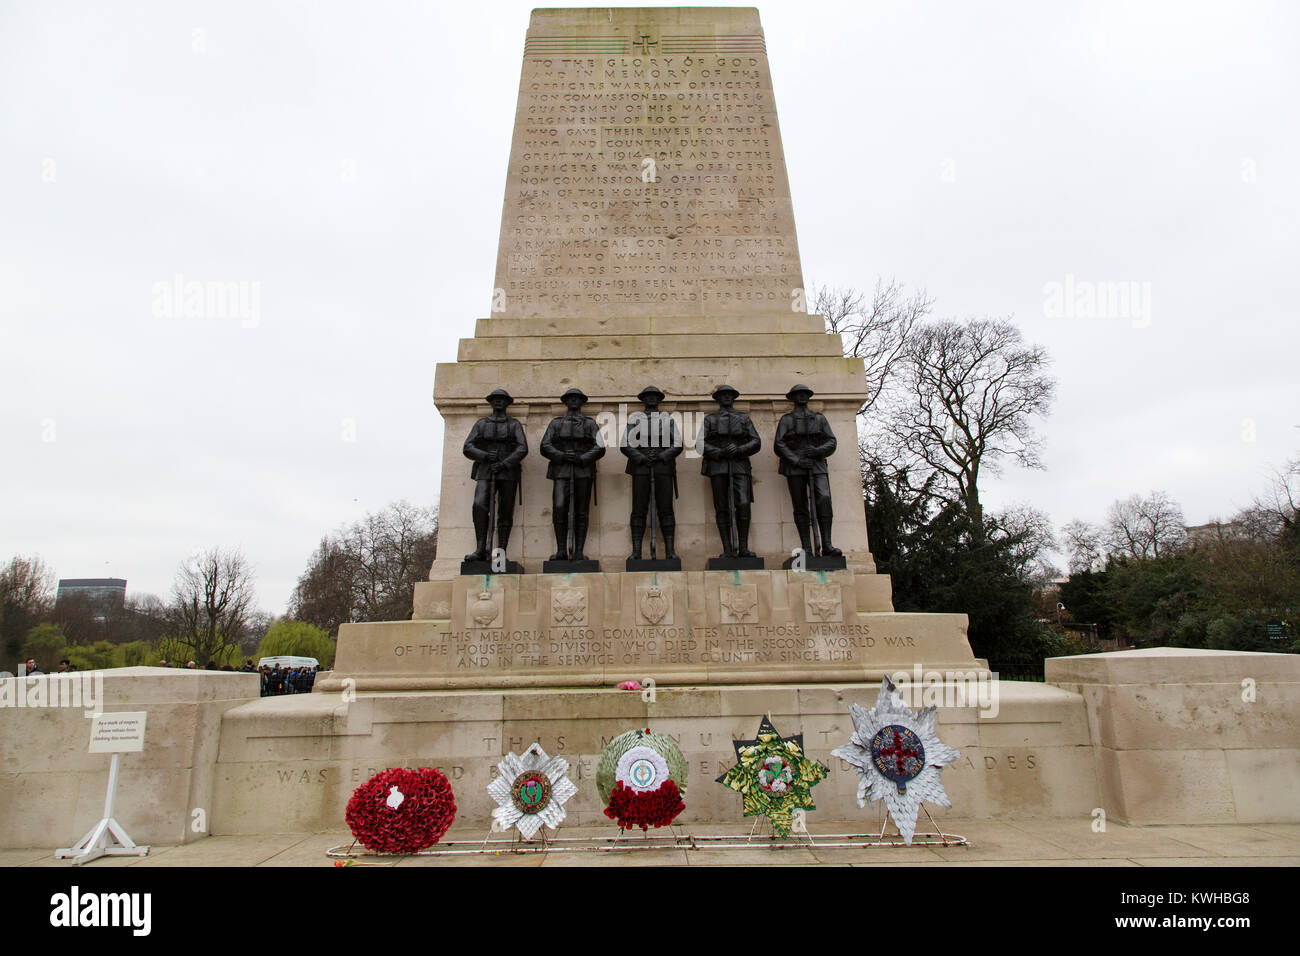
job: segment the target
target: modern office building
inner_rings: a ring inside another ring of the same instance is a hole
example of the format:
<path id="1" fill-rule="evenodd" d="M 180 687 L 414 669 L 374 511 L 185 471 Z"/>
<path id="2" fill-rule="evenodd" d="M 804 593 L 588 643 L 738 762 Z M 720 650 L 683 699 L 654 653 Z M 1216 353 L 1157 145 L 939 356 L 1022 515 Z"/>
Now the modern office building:
<path id="1" fill-rule="evenodd" d="M 125 579 L 109 578 L 88 578 L 86 579 L 59 579 L 56 595 L 56 606 L 69 601 L 82 602 L 104 612 L 123 607 L 127 583 Z"/>

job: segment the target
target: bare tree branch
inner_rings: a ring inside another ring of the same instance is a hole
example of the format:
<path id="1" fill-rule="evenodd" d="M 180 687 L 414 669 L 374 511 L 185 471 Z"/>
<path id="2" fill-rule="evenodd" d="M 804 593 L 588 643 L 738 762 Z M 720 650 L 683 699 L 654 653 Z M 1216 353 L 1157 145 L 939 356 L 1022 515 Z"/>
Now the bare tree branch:
<path id="1" fill-rule="evenodd" d="M 436 554 L 437 530 L 437 509 L 420 508 L 401 500 L 323 538 L 307 570 L 299 579 L 288 609 L 293 618 L 313 623 L 335 634 L 342 623 L 407 619 L 411 615 L 414 584 L 425 579 Z"/>
<path id="2" fill-rule="evenodd" d="M 1051 360 L 1043 346 L 1025 344 L 1018 328 L 1008 320 L 979 320 L 963 323 L 944 321 L 924 323 L 911 328 L 895 369 L 895 381 L 884 392 L 877 415 L 868 423 L 869 439 L 877 459 L 900 462 L 911 471 L 930 469 L 940 474 L 963 505 L 977 534 L 982 534 L 983 513 L 978 484 L 984 470 L 994 474 L 1007 459 L 1028 468 L 1042 468 L 1034 422 L 1049 413 L 1056 385 L 1046 372 Z"/>
<path id="3" fill-rule="evenodd" d="M 870 299 L 862 292 L 852 287 L 814 286 L 814 308 L 825 320 L 827 331 L 841 336 L 845 356 L 863 359 L 867 398 L 858 414 L 864 414 L 872 408 L 889 383 L 891 376 L 902 357 L 908 340 L 915 326 L 930 314 L 934 301 L 922 290 L 908 295 L 901 283 L 893 279 L 878 279 Z"/>
<path id="4" fill-rule="evenodd" d="M 197 664 L 202 665 L 229 654 L 232 648 L 238 648 L 243 639 L 253 612 L 254 593 L 251 567 L 240 551 L 212 548 L 183 563 L 177 573 L 172 589 L 171 636 L 188 650 Z"/>
<path id="5" fill-rule="evenodd" d="M 1146 499 L 1136 494 L 1128 498 L 1115 501 L 1108 510 L 1102 542 L 1110 553 L 1138 559 L 1154 559 L 1167 555 L 1180 548 L 1186 543 L 1186 531 L 1181 507 L 1164 491 L 1152 491 Z"/>

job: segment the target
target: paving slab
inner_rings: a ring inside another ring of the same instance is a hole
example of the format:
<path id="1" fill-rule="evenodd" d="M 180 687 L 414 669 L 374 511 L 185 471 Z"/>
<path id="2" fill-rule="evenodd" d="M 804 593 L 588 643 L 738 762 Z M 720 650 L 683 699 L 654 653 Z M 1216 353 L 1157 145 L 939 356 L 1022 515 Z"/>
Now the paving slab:
<path id="1" fill-rule="evenodd" d="M 1138 864 L 1131 860 L 1119 858 L 1101 859 L 1025 859 L 1021 860 L 1003 859 L 983 859 L 920 861 L 912 865 L 923 867 L 940 866 L 966 867 L 1136 867 Z M 897 866 L 901 864 L 879 863 L 860 863 L 853 866 Z"/>
<path id="2" fill-rule="evenodd" d="M 147 857 L 132 856 L 106 856 L 78 865 L 69 860 L 55 858 L 53 850 L 41 851 L 42 855 L 24 866 L 53 867 L 64 866 L 72 868 L 103 867 L 123 867 L 136 866 L 151 858 L 160 858 L 171 852 L 182 849 L 178 846 L 151 846 Z"/>
<path id="3" fill-rule="evenodd" d="M 833 848 L 813 847 L 810 851 L 819 863 L 828 864 L 869 865 L 908 865 L 926 862 L 941 863 L 945 861 L 929 847 L 914 846 L 912 847 L 891 847 Z"/>
<path id="4" fill-rule="evenodd" d="M 935 847 L 929 848 L 943 860 L 953 862 L 966 862 L 978 860 L 1028 860 L 1079 859 L 1078 855 L 1041 836 L 1029 833 L 1007 822 L 991 820 L 949 820 L 944 823 L 944 831 L 964 835 L 970 842 L 971 846 Z"/>
<path id="5" fill-rule="evenodd" d="M 1287 866 L 1300 865 L 1300 825 L 1283 824 L 1179 826 L 1131 826 L 1109 822 L 1105 833 L 1093 833 L 1088 819 L 1010 820 L 945 819 L 944 831 L 968 837 L 971 847 L 771 847 L 761 826 L 753 847 L 726 849 L 700 842 L 699 848 L 632 849 L 644 838 L 638 832 L 623 835 L 628 849 L 542 854 L 493 853 L 434 856 L 357 857 L 354 865 L 415 867 L 482 866 L 512 867 L 745 866 Z M 325 852 L 332 847 L 352 845 L 352 837 L 345 829 L 324 832 L 254 836 L 217 836 L 184 845 L 152 847 L 149 857 L 104 857 L 85 866 L 269 866 L 282 867 L 335 865 Z M 53 848 L 0 850 L 0 866 L 74 866 L 68 861 L 55 860 Z M 607 840 L 617 835 L 617 829 L 599 825 L 559 829 L 555 837 Z M 747 836 L 754 826 L 751 820 L 704 829 L 680 827 L 679 834 Z M 819 822 L 811 835 L 829 839 L 831 834 L 861 832 L 860 820 L 846 823 Z M 450 832 L 449 838 L 466 842 L 464 850 L 481 843 L 485 833 L 472 827 Z M 507 847 L 507 834 L 492 834 Z"/>
<path id="6" fill-rule="evenodd" d="M 156 866 L 212 867 L 219 866 L 256 866 L 290 847 L 300 843 L 304 838 L 304 834 L 286 835 L 277 834 L 262 836 L 213 836 L 196 842 L 173 848 L 169 852 L 156 854 L 151 851 L 150 855 L 138 860 L 134 865 L 143 867 Z"/>
<path id="7" fill-rule="evenodd" d="M 630 866 L 639 867 L 686 866 L 691 852 L 679 849 L 657 849 L 653 850 L 618 850 L 603 852 L 582 852 L 560 853 L 544 856 L 544 867 Z"/>
<path id="8" fill-rule="evenodd" d="M 1142 828 L 1108 822 L 1104 832 L 1094 832 L 1091 817 L 1082 819 L 1014 821 L 1009 824 L 1033 837 L 1061 847 L 1069 856 L 1084 859 L 1130 859 L 1138 856 L 1151 857 L 1184 857 L 1207 856 L 1210 851 L 1178 839 L 1158 827 Z"/>
<path id="9" fill-rule="evenodd" d="M 48 858 L 53 858 L 53 851 L 41 848 L 33 849 L 14 849 L 0 850 L 0 867 L 11 867 L 27 865 Z"/>
<path id="10" fill-rule="evenodd" d="M 518 854 L 502 852 L 482 855 L 471 854 L 411 856 L 398 859 L 393 865 L 405 868 L 412 867 L 539 867 L 547 860 L 544 854 Z"/>
<path id="11" fill-rule="evenodd" d="M 1280 857 L 1291 857 L 1300 855 L 1300 837 L 1293 837 L 1243 825 L 1202 825 L 1198 826 L 1163 826 L 1149 828 L 1171 838 L 1202 849 L 1214 856 L 1237 858 L 1247 858 L 1257 856 Z"/>
<path id="12" fill-rule="evenodd" d="M 1278 824 L 1251 824 L 1250 828 L 1274 835 L 1295 839 L 1300 839 L 1300 824 L 1294 823 L 1282 823 Z"/>
<path id="13" fill-rule="evenodd" d="M 352 842 L 353 838 L 350 832 L 345 831 L 309 835 L 260 862 L 257 866 L 268 867 L 332 866 L 334 861 L 326 855 L 328 850 L 337 846 L 349 846 Z"/>
<path id="14" fill-rule="evenodd" d="M 1294 867 L 1300 865 L 1300 857 L 1258 856 L 1260 857 L 1209 857 L 1136 859 L 1134 862 L 1141 866 L 1196 867 Z"/>
<path id="15" fill-rule="evenodd" d="M 817 865 L 819 861 L 808 848 L 771 848 L 754 849 L 731 849 L 709 848 L 686 852 L 686 862 L 692 866 L 798 866 Z"/>

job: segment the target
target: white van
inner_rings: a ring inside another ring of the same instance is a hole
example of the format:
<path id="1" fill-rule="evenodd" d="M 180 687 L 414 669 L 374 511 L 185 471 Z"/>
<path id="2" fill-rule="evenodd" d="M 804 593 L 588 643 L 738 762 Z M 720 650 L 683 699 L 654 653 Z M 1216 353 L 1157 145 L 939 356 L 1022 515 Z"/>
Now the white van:
<path id="1" fill-rule="evenodd" d="M 297 656 L 274 656 L 261 658 L 258 663 L 259 670 L 262 666 L 272 667 L 279 666 L 282 670 L 307 667 L 314 669 L 320 665 L 315 657 Z"/>

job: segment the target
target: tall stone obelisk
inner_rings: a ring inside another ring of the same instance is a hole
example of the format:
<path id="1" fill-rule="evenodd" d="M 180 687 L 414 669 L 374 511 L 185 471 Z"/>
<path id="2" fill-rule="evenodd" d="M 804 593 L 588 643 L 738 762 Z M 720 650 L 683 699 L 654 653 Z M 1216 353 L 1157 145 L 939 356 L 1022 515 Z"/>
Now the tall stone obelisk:
<path id="1" fill-rule="evenodd" d="M 434 399 L 446 423 L 441 485 L 439 557 L 429 578 L 446 581 L 458 573 L 461 556 L 474 548 L 469 466 L 460 449 L 473 421 L 486 412 L 483 396 L 500 385 L 516 398 L 510 413 L 523 422 L 530 448 L 509 556 L 534 573 L 553 549 L 550 488 L 537 447 L 548 420 L 564 411 L 558 397 L 572 385 L 591 397 L 586 414 L 615 420 L 647 383 L 665 390 L 664 412 L 680 414 L 689 447 L 717 385 L 727 382 L 742 392 L 736 407 L 751 415 L 765 445 L 753 460 L 756 501 L 750 546 L 775 568 L 799 544 L 784 480 L 779 477 L 771 440 L 791 386 L 804 381 L 817 391 L 812 405 L 826 414 L 841 444 L 829 463 L 837 534 L 851 569 L 873 572 L 861 500 L 855 419 L 863 397 L 861 361 L 843 358 L 839 337 L 826 334 L 822 318 L 807 313 L 789 186 L 762 28 L 753 8 L 535 9 L 527 32 L 489 318 L 478 319 L 473 337 L 461 340 L 457 362 L 437 365 Z M 629 552 L 630 481 L 616 452 L 601 462 L 587 553 L 615 571 Z M 720 548 L 707 484 L 691 447 L 678 462 L 677 547 L 686 568 L 700 568 Z"/>
<path id="2" fill-rule="evenodd" d="M 855 428 L 865 382 L 861 360 L 843 358 L 839 337 L 825 332 L 822 317 L 807 314 L 788 183 L 762 31 L 754 9 L 716 8 L 534 10 L 527 36 L 503 211 L 492 311 L 459 346 L 458 362 L 437 365 L 434 397 L 445 422 L 438 560 L 416 591 L 411 621 L 344 624 L 331 688 L 349 679 L 368 690 L 613 686 L 630 674 L 670 686 L 870 680 L 903 667 L 976 668 L 961 614 L 895 614 L 887 576 L 876 574 L 867 541 Z M 677 460 L 676 543 L 682 569 L 625 571 L 630 542 L 631 480 L 617 451 L 600 461 L 586 554 L 601 566 L 546 574 L 542 563 L 555 548 L 551 487 L 539 445 L 547 424 L 564 411 L 559 397 L 574 385 L 591 398 L 584 412 L 608 424 L 607 441 L 618 442 L 624 414 L 647 384 L 663 389 L 662 411 L 678 416 L 688 449 Z M 461 559 L 473 546 L 470 467 L 461 450 L 472 423 L 487 412 L 486 394 L 507 388 L 529 444 L 508 555 L 525 573 L 461 574 Z M 848 561 L 845 569 L 781 567 L 800 542 L 773 444 L 778 418 L 792 407 L 785 396 L 797 382 L 816 390 L 810 406 L 826 415 L 840 443 L 829 464 L 837 543 Z M 721 550 L 710 487 L 693 444 L 719 384 L 739 389 L 738 409 L 750 415 L 763 444 L 751 461 L 755 487 L 749 543 L 767 567 L 711 571 L 706 561 Z"/>

